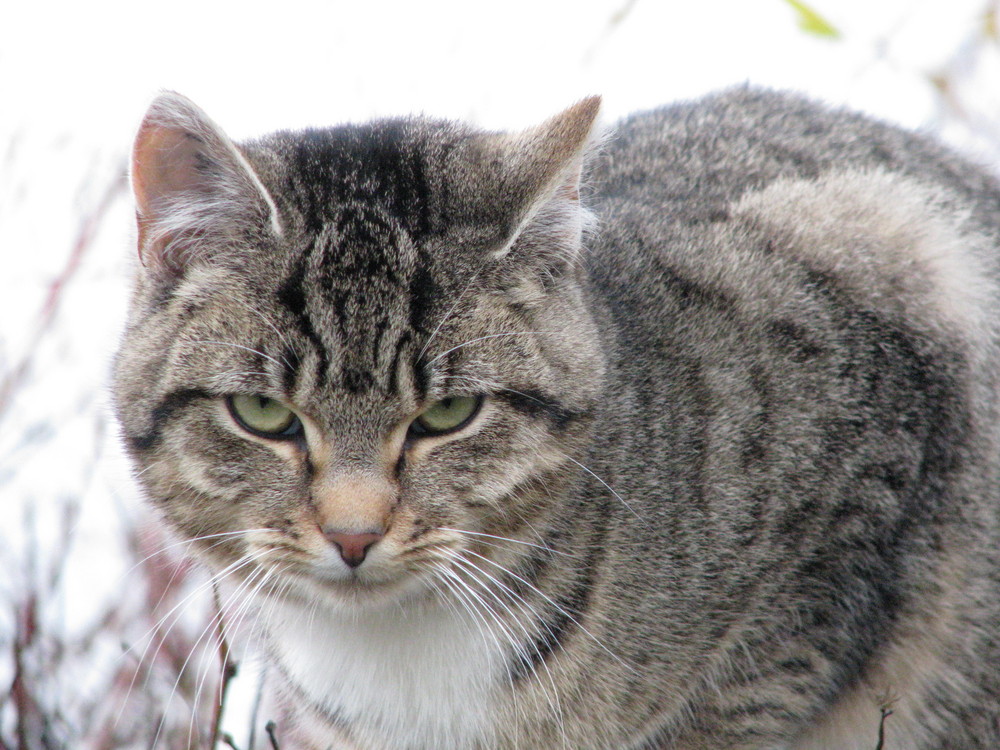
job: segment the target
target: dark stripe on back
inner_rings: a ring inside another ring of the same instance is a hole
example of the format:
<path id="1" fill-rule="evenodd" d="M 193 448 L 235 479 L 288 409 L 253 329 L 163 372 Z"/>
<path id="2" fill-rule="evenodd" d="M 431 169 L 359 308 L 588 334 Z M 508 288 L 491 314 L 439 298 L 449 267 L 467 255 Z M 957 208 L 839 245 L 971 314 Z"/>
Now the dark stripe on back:
<path id="1" fill-rule="evenodd" d="M 687 277 L 679 269 L 669 265 L 663 265 L 657 269 L 660 279 L 671 292 L 680 305 L 682 311 L 698 307 L 711 309 L 731 316 L 736 308 L 736 301 L 733 297 L 719 289 Z"/>
<path id="2" fill-rule="evenodd" d="M 795 362 L 805 362 L 826 353 L 824 347 L 817 342 L 806 326 L 791 320 L 781 319 L 770 321 L 767 325 L 767 334 L 770 341 L 780 350 L 785 351 Z"/>

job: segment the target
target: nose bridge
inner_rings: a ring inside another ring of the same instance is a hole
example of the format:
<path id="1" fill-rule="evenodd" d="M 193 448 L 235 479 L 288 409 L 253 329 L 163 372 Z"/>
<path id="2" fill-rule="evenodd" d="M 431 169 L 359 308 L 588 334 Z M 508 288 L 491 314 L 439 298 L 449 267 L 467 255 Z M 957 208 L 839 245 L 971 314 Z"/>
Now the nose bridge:
<path id="1" fill-rule="evenodd" d="M 371 468 L 366 469 L 337 467 L 331 466 L 316 477 L 313 487 L 313 501 L 318 515 L 317 523 L 325 531 L 330 529 L 348 533 L 384 533 L 390 513 L 395 501 L 396 488 L 383 473 Z"/>
<path id="2" fill-rule="evenodd" d="M 351 402 L 342 404 L 338 402 L 334 414 L 330 415 L 326 436 L 327 442 L 324 447 L 328 460 L 344 473 L 360 473 L 377 472 L 383 440 L 384 426 L 379 403 L 367 402 L 358 403 L 359 399 L 355 399 Z M 334 441 L 329 436 L 337 436 Z"/>

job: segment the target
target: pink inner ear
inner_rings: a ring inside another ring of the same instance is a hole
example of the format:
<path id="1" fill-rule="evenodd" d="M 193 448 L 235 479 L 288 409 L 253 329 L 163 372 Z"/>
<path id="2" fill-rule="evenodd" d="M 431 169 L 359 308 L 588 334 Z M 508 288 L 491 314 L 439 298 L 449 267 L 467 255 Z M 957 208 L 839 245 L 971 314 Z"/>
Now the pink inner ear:
<path id="1" fill-rule="evenodd" d="M 199 141 L 183 129 L 149 122 L 143 124 L 137 136 L 133 152 L 132 181 L 137 213 L 140 258 L 146 266 L 156 270 L 169 269 L 173 264 L 163 255 L 170 238 L 152 230 L 154 224 L 166 222 L 168 207 L 177 204 L 184 196 L 204 190 L 204 176 L 197 171 Z"/>
<path id="2" fill-rule="evenodd" d="M 152 103 L 136 137 L 132 155 L 132 181 L 137 213 L 140 259 L 148 271 L 166 280 L 176 280 L 190 263 L 207 259 L 235 237 L 244 235 L 248 229 L 262 227 L 281 234 L 274 206 L 264 187 L 240 152 L 217 126 L 194 104 L 178 94 L 166 91 Z"/>
<path id="3" fill-rule="evenodd" d="M 156 125 L 151 125 L 140 130 L 133 156 L 133 185 L 138 208 L 143 216 L 152 219 L 165 198 L 203 189 L 204 178 L 197 170 L 199 144 L 198 140 L 183 130 Z"/>

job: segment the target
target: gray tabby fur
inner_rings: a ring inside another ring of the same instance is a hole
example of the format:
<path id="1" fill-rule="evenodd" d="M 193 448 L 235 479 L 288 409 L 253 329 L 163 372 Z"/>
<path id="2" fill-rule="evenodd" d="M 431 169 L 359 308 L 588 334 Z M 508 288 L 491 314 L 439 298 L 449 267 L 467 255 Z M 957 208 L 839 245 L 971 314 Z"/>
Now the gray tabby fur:
<path id="1" fill-rule="evenodd" d="M 150 500 L 221 580 L 228 608 L 266 654 L 282 697 L 281 747 L 401 750 L 755 748 L 874 750 L 885 707 L 885 749 L 1000 748 L 1000 439 L 997 283 L 1000 273 L 1000 190 L 993 178 L 922 137 L 793 96 L 743 88 L 627 118 L 595 149 L 593 98 L 522 135 L 505 135 L 419 118 L 272 135 L 236 146 L 188 100 L 166 93 L 152 105 L 136 142 L 134 165 L 142 263 L 115 380 L 123 434 Z M 297 442 L 249 435 L 230 419 L 223 398 L 259 393 L 294 406 L 306 429 Z M 425 405 L 461 393 L 486 397 L 470 425 L 442 437 L 414 438 L 406 427 Z M 386 530 L 361 566 L 349 570 L 319 532 L 324 523 Z"/>

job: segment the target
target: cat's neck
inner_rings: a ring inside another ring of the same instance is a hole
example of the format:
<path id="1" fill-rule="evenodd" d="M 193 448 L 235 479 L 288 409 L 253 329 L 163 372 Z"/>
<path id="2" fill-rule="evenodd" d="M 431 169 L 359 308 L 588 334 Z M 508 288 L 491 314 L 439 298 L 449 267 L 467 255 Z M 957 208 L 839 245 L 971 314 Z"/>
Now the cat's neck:
<path id="1" fill-rule="evenodd" d="M 287 599 L 264 606 L 263 624 L 272 658 L 303 695 L 318 709 L 329 716 L 340 717 L 358 731 L 358 738 L 377 746 L 418 749 L 488 745 L 491 717 L 484 715 L 483 707 L 495 704 L 495 693 L 505 666 L 504 638 L 495 623 L 486 622 L 443 602 L 427 603 L 419 607 L 389 608 L 360 614 L 329 609 L 304 600 Z"/>

